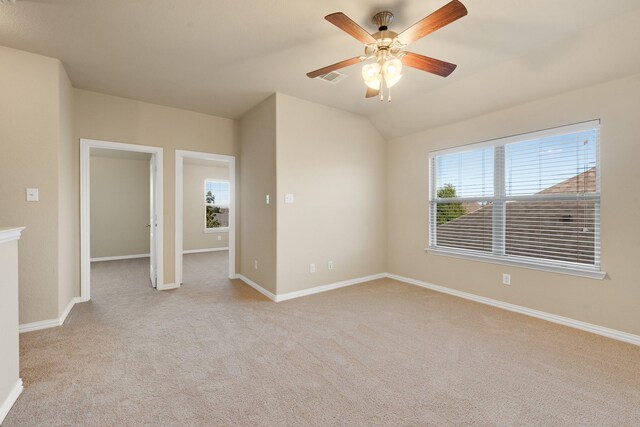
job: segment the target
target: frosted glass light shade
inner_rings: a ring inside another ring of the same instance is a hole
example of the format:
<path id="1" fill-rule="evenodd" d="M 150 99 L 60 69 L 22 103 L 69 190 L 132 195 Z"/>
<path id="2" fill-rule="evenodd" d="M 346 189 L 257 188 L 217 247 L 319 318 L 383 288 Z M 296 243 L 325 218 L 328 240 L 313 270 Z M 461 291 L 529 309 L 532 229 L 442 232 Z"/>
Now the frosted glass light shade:
<path id="1" fill-rule="evenodd" d="M 382 68 L 382 72 L 384 76 L 386 86 L 390 88 L 398 82 L 402 76 L 401 72 L 402 70 L 402 62 L 397 58 L 385 62 Z"/>
<path id="2" fill-rule="evenodd" d="M 362 71 L 362 75 L 366 85 L 373 89 L 379 89 L 381 81 L 381 71 L 382 67 L 377 63 L 371 63 L 363 66 Z"/>

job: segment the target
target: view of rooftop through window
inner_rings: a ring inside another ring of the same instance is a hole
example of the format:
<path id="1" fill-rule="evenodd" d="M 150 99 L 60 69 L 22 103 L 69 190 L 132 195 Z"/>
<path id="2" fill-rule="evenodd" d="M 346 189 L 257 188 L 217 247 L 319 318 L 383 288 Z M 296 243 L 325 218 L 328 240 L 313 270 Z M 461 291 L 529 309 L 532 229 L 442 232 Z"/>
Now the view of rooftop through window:
<path id="1" fill-rule="evenodd" d="M 431 174 L 434 184 L 430 196 L 430 227 L 429 248 L 481 253 L 502 258 L 515 257 L 599 267 L 599 226 L 598 147 L 599 127 L 596 123 L 583 125 L 577 131 L 573 125 L 568 132 L 559 131 L 538 137 L 539 133 L 508 138 L 503 144 L 499 141 L 470 145 L 431 156 Z"/>

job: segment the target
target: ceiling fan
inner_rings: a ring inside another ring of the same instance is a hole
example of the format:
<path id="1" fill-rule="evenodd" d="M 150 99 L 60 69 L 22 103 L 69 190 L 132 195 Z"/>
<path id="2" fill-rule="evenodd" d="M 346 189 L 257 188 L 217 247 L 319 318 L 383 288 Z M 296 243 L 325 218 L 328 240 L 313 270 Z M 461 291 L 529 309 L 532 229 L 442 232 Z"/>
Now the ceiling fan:
<path id="1" fill-rule="evenodd" d="M 467 15 L 467 9 L 459 0 L 453 0 L 441 8 L 429 15 L 399 34 L 388 30 L 388 25 L 393 21 L 393 14 L 387 11 L 379 12 L 373 17 L 372 21 L 378 28 L 378 32 L 370 34 L 347 16 L 341 12 L 333 13 L 324 18 L 333 24 L 364 44 L 364 55 L 351 58 L 307 73 L 307 77 L 314 78 L 328 73 L 363 61 L 375 60 L 364 65 L 362 69 L 362 76 L 367 87 L 366 98 L 376 97 L 379 93 L 382 101 L 385 87 L 390 101 L 390 88 L 400 80 L 403 65 L 411 67 L 444 77 L 449 75 L 455 70 L 456 65 L 444 61 L 402 50 L 409 44 Z"/>

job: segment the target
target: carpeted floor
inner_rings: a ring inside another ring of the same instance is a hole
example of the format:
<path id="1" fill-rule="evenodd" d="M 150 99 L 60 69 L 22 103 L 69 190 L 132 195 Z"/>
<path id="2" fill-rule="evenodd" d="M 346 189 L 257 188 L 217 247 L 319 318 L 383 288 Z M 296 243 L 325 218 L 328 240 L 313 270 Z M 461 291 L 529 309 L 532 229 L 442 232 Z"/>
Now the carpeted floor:
<path id="1" fill-rule="evenodd" d="M 26 388 L 5 420 L 5 426 L 85 426 L 350 425 L 639 425 L 640 415 L 640 348 L 590 334 L 386 279 L 275 304 L 241 282 L 226 279 L 226 253 L 186 255 L 184 284 L 181 289 L 159 292 L 148 287 L 148 264 L 144 259 L 93 264 L 92 302 L 76 305 L 64 326 L 21 335 L 21 372 Z"/>

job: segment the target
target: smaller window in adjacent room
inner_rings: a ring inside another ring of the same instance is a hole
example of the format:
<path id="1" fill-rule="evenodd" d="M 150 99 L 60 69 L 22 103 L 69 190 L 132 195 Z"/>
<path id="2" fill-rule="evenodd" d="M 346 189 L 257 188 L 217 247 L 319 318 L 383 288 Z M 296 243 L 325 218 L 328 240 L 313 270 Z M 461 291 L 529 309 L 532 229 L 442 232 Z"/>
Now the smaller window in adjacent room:
<path id="1" fill-rule="evenodd" d="M 494 140 L 430 153 L 429 239 L 428 250 L 435 253 L 585 275 L 592 277 L 601 277 L 600 264 L 599 121 L 584 123 Z"/>
<path id="2" fill-rule="evenodd" d="M 211 231 L 227 229 L 229 224 L 230 185 L 228 181 L 218 180 L 211 180 L 207 179 L 204 184 L 205 218 L 205 229 Z"/>

